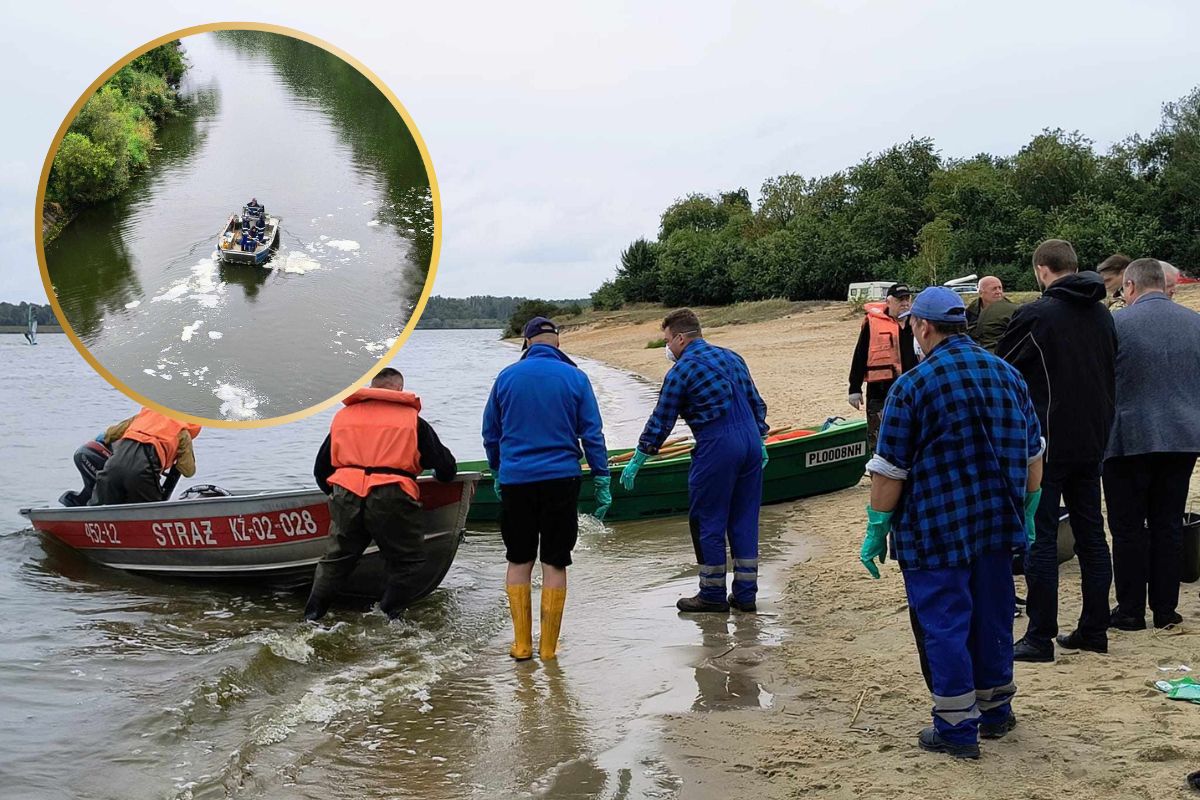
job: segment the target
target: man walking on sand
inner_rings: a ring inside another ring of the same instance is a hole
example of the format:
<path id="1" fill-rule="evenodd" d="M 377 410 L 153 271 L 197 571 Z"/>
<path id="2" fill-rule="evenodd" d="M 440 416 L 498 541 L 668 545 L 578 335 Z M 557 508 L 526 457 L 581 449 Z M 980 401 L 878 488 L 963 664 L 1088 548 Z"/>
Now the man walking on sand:
<path id="1" fill-rule="evenodd" d="M 531 580 L 534 563 L 540 555 L 542 574 L 539 656 L 543 661 L 556 658 L 567 587 L 567 574 L 578 533 L 577 511 L 581 480 L 580 458 L 585 457 L 591 472 L 597 506 L 595 516 L 602 519 L 612 502 L 607 452 L 598 404 L 588 377 L 559 348 L 558 326 L 545 317 L 534 317 L 524 327 L 524 352 L 520 360 L 501 371 L 493 386 L 483 414 L 482 434 L 489 467 L 495 477 L 494 488 L 502 503 L 501 532 L 507 559 L 506 589 L 514 631 L 510 656 L 518 661 L 533 658 Z"/>
<path id="2" fill-rule="evenodd" d="M 875 561 L 884 562 L 890 530 L 892 554 L 901 567 L 922 670 L 934 702 L 933 725 L 919 732 L 920 748 L 966 758 L 979 758 L 978 738 L 1001 738 L 1017 723 L 1010 706 L 1016 688 L 1013 682 L 1012 622 L 1015 606 L 1011 555 L 1026 548 L 1039 489 L 1044 443 L 1026 384 L 1015 369 L 982 349 L 966 336 L 966 316 L 961 297 L 943 286 L 921 291 L 907 316 L 926 360 L 896 380 L 885 407 L 877 450 L 867 467 L 872 477 L 867 530 L 859 558 L 875 579 L 880 577 Z"/>
<path id="3" fill-rule="evenodd" d="M 897 283 L 888 288 L 884 305 L 868 304 L 853 356 L 849 377 L 848 403 L 857 410 L 865 411 L 868 424 L 868 449 L 873 452 L 876 445 L 882 410 L 889 391 L 897 377 L 917 364 L 912 334 L 907 323 L 899 318 L 911 306 L 911 293 L 907 284 Z M 865 401 L 863 393 L 864 379 L 866 383 Z"/>
<path id="4" fill-rule="evenodd" d="M 1077 630 L 1056 639 L 1062 648 L 1106 653 L 1112 567 L 1101 514 L 1101 467 L 1113 420 L 1115 392 L 1114 362 L 1118 344 L 1112 315 L 1104 308 L 1105 284 L 1096 272 L 1079 272 L 1077 256 L 1069 241 L 1050 239 L 1037 246 L 1033 256 L 1034 273 L 1045 292 L 1041 298 L 1018 308 L 995 352 L 1024 376 L 1047 442 L 1041 499 L 1036 518 L 1036 539 L 1027 554 L 1025 567 L 1028 625 L 1025 636 L 1016 643 L 1014 656 L 1018 661 L 1049 662 L 1055 659 L 1054 643 L 1058 628 L 1058 575 L 1057 546 L 1060 499 L 1068 510 L 1080 565 L 1083 603 Z"/>
<path id="5" fill-rule="evenodd" d="M 1116 357 L 1116 415 L 1104 465 L 1103 484 L 1113 545 L 1113 566 L 1117 605 L 1110 616 L 1110 628 L 1139 631 L 1146 627 L 1147 592 L 1154 626 L 1158 629 L 1183 622 L 1177 610 L 1182 554 L 1182 527 L 1191 476 L 1200 450 L 1200 411 L 1196 408 L 1200 392 L 1200 314 L 1169 301 L 1165 271 L 1155 259 L 1137 259 L 1125 270 L 1122 292 L 1128 306 L 1113 318 L 1121 346 Z"/>
<path id="6" fill-rule="evenodd" d="M 668 360 L 674 363 L 665 376 L 656 407 L 645 426 L 634 455 L 622 472 L 621 481 L 626 491 L 632 490 L 641 465 L 661 448 L 681 415 L 696 438 L 689 473 L 689 522 L 699 573 L 699 592 L 693 597 L 681 598 L 676 604 L 679 611 L 727 613 L 731 607 L 746 613 L 756 613 L 759 508 L 762 500 L 762 476 L 768 460 L 764 438 L 767 434 L 766 408 L 744 360 L 731 350 L 711 345 L 703 338 L 699 318 L 688 308 L 671 312 L 662 322 Z M 726 597 L 727 540 L 734 567 L 732 594 Z"/>

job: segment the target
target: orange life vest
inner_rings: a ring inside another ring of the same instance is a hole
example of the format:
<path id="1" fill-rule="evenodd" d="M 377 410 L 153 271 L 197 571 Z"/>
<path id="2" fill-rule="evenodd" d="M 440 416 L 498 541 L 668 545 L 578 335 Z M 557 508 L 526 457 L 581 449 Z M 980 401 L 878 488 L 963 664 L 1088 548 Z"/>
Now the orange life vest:
<path id="1" fill-rule="evenodd" d="M 867 313 L 865 323 L 869 328 L 869 339 L 867 360 L 866 381 L 870 383 L 891 381 L 903 372 L 899 343 L 900 335 L 900 322 L 887 314 L 886 303 L 871 303 L 866 306 Z"/>
<path id="2" fill-rule="evenodd" d="M 331 460 L 334 471 L 328 482 L 340 486 L 360 497 L 366 497 L 373 487 L 396 483 L 415 500 L 420 497 L 415 478 L 421 471 L 418 443 L 418 416 L 421 406 L 419 397 L 409 392 L 378 388 L 363 388 L 343 400 L 345 407 L 336 414 L 331 424 Z"/>
<path id="3" fill-rule="evenodd" d="M 183 423 L 168 417 L 148 408 L 142 408 L 130 424 L 121 438 L 129 439 L 152 445 L 158 457 L 161 471 L 168 472 L 175 463 L 178 452 L 178 440 L 180 431 L 187 430 L 193 440 L 198 436 L 201 430 L 201 426 L 191 423 Z"/>

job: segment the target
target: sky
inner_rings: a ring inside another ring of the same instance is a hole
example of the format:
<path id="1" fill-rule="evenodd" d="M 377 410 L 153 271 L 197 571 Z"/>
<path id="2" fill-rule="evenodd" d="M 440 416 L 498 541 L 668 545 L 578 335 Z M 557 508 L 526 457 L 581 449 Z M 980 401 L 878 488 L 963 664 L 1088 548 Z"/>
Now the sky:
<path id="1" fill-rule="evenodd" d="M 52 136 L 79 95 L 101 72 L 132 49 L 163 34 L 204 22 L 245 19 L 294 27 L 337 45 L 373 70 L 404 103 L 429 148 L 442 197 L 443 243 L 433 292 L 447 296 L 482 294 L 583 298 L 614 273 L 621 250 L 637 237 L 654 238 L 662 210 L 678 196 L 746 187 L 754 200 L 764 180 L 783 173 L 826 175 L 911 136 L 932 136 L 944 157 L 1014 153 L 1044 127 L 1081 130 L 1103 150 L 1134 132 L 1148 133 L 1158 125 L 1162 103 L 1181 98 L 1199 83 L 1200 4 L 1189 0 L 986 3 L 846 0 L 777 2 L 434 3 L 160 2 L 136 5 L 136 13 L 112 13 L 100 4 L 4 1 L 5 32 L 0 54 L 0 93 L 5 111 L 0 154 L 0 301 L 45 300 L 34 247 L 36 185 Z"/>

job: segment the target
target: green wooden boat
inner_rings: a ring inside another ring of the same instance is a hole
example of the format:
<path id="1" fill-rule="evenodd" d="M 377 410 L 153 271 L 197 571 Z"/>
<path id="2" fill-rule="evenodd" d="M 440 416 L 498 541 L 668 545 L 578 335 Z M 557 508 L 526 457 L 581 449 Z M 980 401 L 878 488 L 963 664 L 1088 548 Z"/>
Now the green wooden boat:
<path id="1" fill-rule="evenodd" d="M 831 492 L 855 485 L 861 478 L 870 455 L 866 448 L 866 420 L 853 420 L 833 424 L 825 430 L 807 435 L 768 442 L 769 462 L 764 475 L 763 504 L 778 503 Z M 623 464 L 612 467 L 612 488 L 613 502 L 605 521 L 616 521 L 687 514 L 688 508 L 688 477 L 690 454 L 647 462 L 640 470 L 633 492 L 627 492 L 620 483 Z M 459 471 L 482 472 L 468 516 L 468 522 L 499 522 L 500 505 L 493 488 L 493 477 L 485 461 L 459 463 Z M 585 479 L 580 490 L 579 511 L 590 514 L 596 508 L 591 481 Z M 610 456 L 622 455 L 630 450 L 612 450 Z"/>

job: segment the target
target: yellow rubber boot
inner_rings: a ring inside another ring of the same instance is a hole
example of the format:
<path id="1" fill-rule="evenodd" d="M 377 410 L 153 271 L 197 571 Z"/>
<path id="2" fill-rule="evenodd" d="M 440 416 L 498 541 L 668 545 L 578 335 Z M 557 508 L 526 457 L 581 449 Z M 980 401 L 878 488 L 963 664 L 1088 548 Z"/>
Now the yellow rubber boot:
<path id="1" fill-rule="evenodd" d="M 514 642 L 510 650 L 510 655 L 518 661 L 531 659 L 533 654 L 532 635 L 532 617 L 531 586 L 528 582 L 524 584 L 505 584 L 514 631 Z"/>
<path id="2" fill-rule="evenodd" d="M 540 631 L 539 654 L 542 660 L 554 659 L 556 655 L 557 644 L 560 632 L 566 594 L 566 588 L 549 588 L 543 587 L 541 593 L 541 626 Z"/>

